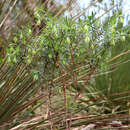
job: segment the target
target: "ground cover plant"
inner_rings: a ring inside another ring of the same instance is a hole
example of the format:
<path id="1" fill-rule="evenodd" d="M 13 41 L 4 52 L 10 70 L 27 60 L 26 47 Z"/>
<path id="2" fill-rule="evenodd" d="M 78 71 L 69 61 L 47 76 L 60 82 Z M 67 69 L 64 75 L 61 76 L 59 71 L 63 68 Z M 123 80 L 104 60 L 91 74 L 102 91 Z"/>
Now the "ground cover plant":
<path id="1" fill-rule="evenodd" d="M 123 127 L 123 124 L 128 126 L 129 122 L 129 91 L 130 87 L 129 72 L 129 55 L 130 51 L 129 40 L 129 25 L 124 26 L 124 17 L 122 11 L 118 9 L 121 6 L 112 2 L 111 8 L 107 9 L 101 16 L 96 17 L 97 13 L 93 11 L 88 15 L 84 14 L 86 9 L 80 11 L 77 15 L 72 16 L 71 12 L 74 4 L 72 1 L 68 1 L 62 5 L 62 3 L 58 5 L 57 2 L 39 1 L 30 3 L 29 1 L 17 1 L 17 0 L 8 4 L 5 0 L 0 3 L 1 14 L 0 29 L 3 30 L 7 30 L 7 33 L 1 32 L 2 37 L 0 40 L 1 45 L 0 70 L 0 125 L 1 129 L 9 129 L 13 130 L 22 129 L 59 129 L 72 129 L 76 128 L 81 129 L 92 123 L 96 129 L 103 127 L 101 126 Z M 100 2 L 102 1 L 95 1 L 90 4 L 90 8 Z M 110 12 L 112 11 L 110 17 L 109 15 L 102 20 L 101 18 Z M 13 19 L 14 22 L 14 27 L 9 26 Z M 9 12 L 8 7 L 13 7 Z M 112 123 L 112 121 L 117 121 L 116 123 Z M 7 11 L 7 15 L 3 14 Z M 67 12 L 70 16 L 66 16 Z M 7 36 L 4 38 L 5 33 Z M 113 7 L 119 7 L 116 9 Z"/>

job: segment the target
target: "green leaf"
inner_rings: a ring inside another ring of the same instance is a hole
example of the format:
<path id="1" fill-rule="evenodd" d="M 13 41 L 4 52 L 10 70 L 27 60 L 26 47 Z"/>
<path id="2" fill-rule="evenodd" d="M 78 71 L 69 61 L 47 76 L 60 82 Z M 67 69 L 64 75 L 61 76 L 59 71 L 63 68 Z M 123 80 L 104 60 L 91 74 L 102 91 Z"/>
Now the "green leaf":
<path id="1" fill-rule="evenodd" d="M 28 58 L 27 61 L 28 64 L 32 63 L 31 62 L 31 58 Z"/>
<path id="2" fill-rule="evenodd" d="M 59 48 L 59 45 L 57 43 L 55 46 L 55 47 L 56 52 Z"/>
<path id="3" fill-rule="evenodd" d="M 90 47 L 92 49 L 94 49 L 94 45 L 92 43 Z"/>
<path id="4" fill-rule="evenodd" d="M 125 41 L 125 36 L 121 36 L 121 41 L 125 42 L 123 41 Z"/>
<path id="5" fill-rule="evenodd" d="M 51 60 L 52 58 L 52 54 L 50 52 L 48 56 Z"/>
<path id="6" fill-rule="evenodd" d="M 38 80 L 38 75 L 36 74 L 34 74 L 33 78 L 34 76 L 34 80 Z"/>
<path id="7" fill-rule="evenodd" d="M 112 40 L 111 45 L 115 46 L 115 40 Z"/>
<path id="8" fill-rule="evenodd" d="M 68 44 L 72 43 L 71 42 L 69 37 L 68 36 L 66 40 L 67 44 Z"/>
<path id="9" fill-rule="evenodd" d="M 10 64 L 11 62 L 11 58 L 10 55 L 7 59 Z"/>
<path id="10" fill-rule="evenodd" d="M 120 22 L 123 23 L 124 21 L 123 17 L 120 17 Z"/>
<path id="11" fill-rule="evenodd" d="M 67 98 L 67 109 L 69 112 L 71 104 L 72 103 L 71 98 L 69 95 Z"/>
<path id="12" fill-rule="evenodd" d="M 34 15 L 38 20 L 40 17 L 39 12 L 37 10 L 34 14 Z"/>
<path id="13" fill-rule="evenodd" d="M 100 60 L 101 59 L 101 55 L 99 55 L 96 57 Z"/>
<path id="14" fill-rule="evenodd" d="M 87 35 L 85 38 L 85 42 L 90 42 L 90 39 Z"/>
<path id="15" fill-rule="evenodd" d="M 13 59 L 13 62 L 16 63 L 17 62 L 16 55 Z"/>
<path id="16" fill-rule="evenodd" d="M 34 49 L 32 49 L 32 53 L 33 55 L 36 54 L 36 50 Z"/>
<path id="17" fill-rule="evenodd" d="M 25 39 L 23 39 L 23 44 L 25 44 L 26 46 L 27 43 Z"/>
<path id="18" fill-rule="evenodd" d="M 62 62 L 65 66 L 66 63 L 65 60 L 62 60 Z"/>
<path id="19" fill-rule="evenodd" d="M 15 43 L 19 40 L 17 38 L 16 35 L 13 39 Z"/>
<path id="20" fill-rule="evenodd" d="M 30 36 L 32 32 L 31 29 L 28 29 L 28 33 Z"/>
<path id="21" fill-rule="evenodd" d="M 3 61 L 3 59 L 0 55 L 0 63 L 4 62 Z"/>
<path id="22" fill-rule="evenodd" d="M 86 32 L 87 34 L 89 29 L 88 25 L 87 24 L 86 26 L 85 24 L 84 29 Z"/>
<path id="23" fill-rule="evenodd" d="M 23 39 L 23 33 L 21 31 L 20 35 L 20 39 Z"/>
<path id="24" fill-rule="evenodd" d="M 39 25 L 41 24 L 41 20 L 39 19 L 38 19 L 36 24 Z"/>
<path id="25" fill-rule="evenodd" d="M 20 50 L 19 46 L 17 46 L 15 51 L 16 53 L 17 54 L 18 54 Z"/>

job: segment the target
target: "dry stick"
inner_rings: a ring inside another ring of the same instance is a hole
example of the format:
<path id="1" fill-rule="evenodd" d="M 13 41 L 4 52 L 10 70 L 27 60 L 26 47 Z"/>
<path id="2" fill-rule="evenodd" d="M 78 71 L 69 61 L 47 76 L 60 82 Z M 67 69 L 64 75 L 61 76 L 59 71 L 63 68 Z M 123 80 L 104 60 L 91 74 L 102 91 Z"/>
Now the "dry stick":
<path id="1" fill-rule="evenodd" d="M 22 64 L 18 65 L 16 69 L 14 75 L 13 73 L 13 77 L 8 85 L 8 86 L 5 90 L 4 94 L 2 98 L 2 100 L 3 102 L 6 98 L 13 83 L 16 81 L 17 77 L 16 76 L 20 68 L 20 65 Z"/>
<path id="2" fill-rule="evenodd" d="M 27 128 L 28 127 L 30 126 L 31 127 L 29 128 L 33 128 L 41 124 L 46 121 L 49 121 L 49 120 L 54 118 L 55 120 L 58 119 L 59 119 L 60 115 L 62 119 L 63 117 L 62 118 L 63 114 L 66 114 L 62 111 L 64 111 L 64 109 L 61 109 L 58 113 L 58 111 L 54 114 L 53 114 L 49 117 L 46 119 L 45 120 L 44 115 L 42 116 L 40 116 L 42 120 L 40 121 L 39 121 L 41 119 L 37 120 L 40 122 L 36 122 L 32 123 L 31 124 L 32 119 L 29 121 L 23 123 L 23 124 L 20 124 L 20 125 L 15 127 L 15 128 L 18 127 L 16 128 L 21 127 L 21 125 L 24 126 L 23 125 L 25 124 Z M 58 115 L 59 116 L 56 115 L 57 113 Z M 33 125 L 31 126 L 29 125 Z M 58 114 L 59 113 L 61 114 Z M 28 123 L 27 124 L 27 122 L 28 122 Z M 48 122 L 46 122 L 46 123 L 47 123 Z M 11 128 L 11 130 L 12 130 L 12 129 Z M 14 130 L 14 129 L 13 128 L 13 130 Z"/>
<path id="3" fill-rule="evenodd" d="M 97 76 L 108 74 L 113 72 L 117 70 L 117 68 L 114 69 L 109 71 L 108 71 L 97 73 L 91 76 L 94 77 L 99 77 Z"/>
<path id="4" fill-rule="evenodd" d="M 83 125 L 88 125 L 90 123 L 94 123 L 98 121 L 102 121 L 100 120 L 106 121 L 104 120 L 109 121 L 110 119 L 110 121 L 115 119 L 115 120 L 123 118 L 129 118 L 130 116 L 129 114 L 115 114 L 111 113 L 113 114 L 108 114 L 101 116 L 97 116 L 91 119 L 90 117 L 90 120 L 86 121 L 87 120 L 83 121 L 82 121 L 79 123 L 76 123 L 71 126 L 73 127 L 77 126 L 77 127 L 81 125 L 80 124 L 81 123 L 85 124 Z M 78 124 L 79 124 L 79 125 L 76 125 Z"/>
<path id="5" fill-rule="evenodd" d="M 71 68 L 71 63 L 69 67 L 68 66 L 68 72 L 65 73 L 61 75 L 61 76 L 54 79 L 53 82 L 55 82 L 67 76 L 71 70 L 69 68 Z M 74 70 L 74 72 L 78 71 L 84 67 L 82 66 L 81 66 L 84 62 L 86 59 L 87 57 L 88 59 L 88 55 L 86 55 L 83 60 L 79 63 L 77 64 L 79 64 L 78 68 Z M 89 49 L 87 53 L 91 50 Z"/>
<path id="6" fill-rule="evenodd" d="M 84 83 L 87 85 L 90 79 L 94 72 L 96 68 L 97 67 L 93 67 L 91 70 L 90 74 L 88 75 L 88 79 L 86 81 L 86 83 Z M 85 88 L 85 85 L 84 85 L 80 91 L 77 95 L 75 95 L 74 101 L 76 101 L 80 95 L 81 94 L 82 94 Z"/>
<path id="7" fill-rule="evenodd" d="M 66 91 L 66 84 L 64 80 L 64 78 L 62 78 L 62 83 L 63 89 L 64 101 L 65 115 L 66 124 L 66 128 L 68 128 L 67 119 L 67 104 Z M 59 69 L 59 73 L 62 74 L 62 70 Z"/>
<path id="8" fill-rule="evenodd" d="M 108 62 L 110 62 L 118 58 L 123 55 L 130 53 L 130 50 L 127 50 L 129 51 L 123 52 L 109 60 Z"/>
<path id="9" fill-rule="evenodd" d="M 69 122 L 67 121 L 70 128 L 71 124 L 72 113 L 71 111 L 70 117 L 70 121 Z M 74 102 L 80 94 L 81 92 L 82 91 L 85 89 L 83 88 L 80 92 L 80 93 L 77 94 L 79 95 L 75 95 Z M 83 66 L 81 66 L 84 60 L 83 58 L 82 62 L 81 62 L 79 67 L 77 68 L 81 68 Z M 72 63 L 73 61 L 73 55 L 72 57 Z M 67 86 L 70 84 L 66 85 Z M 75 70 L 74 72 L 76 72 Z M 89 81 L 89 80 L 88 79 L 88 81 Z M 77 82 L 77 81 L 76 80 L 76 82 Z M 84 87 L 85 87 L 85 86 L 84 85 Z"/>
<path id="10" fill-rule="evenodd" d="M 82 66 L 81 65 L 82 65 L 84 61 L 88 56 L 84 56 L 86 57 L 80 62 L 80 65 L 76 70 L 75 68 L 74 72 L 77 72 L 81 69 L 86 67 Z M 90 65 L 86 64 L 88 65 L 84 65 L 88 67 Z M 69 82 L 69 84 L 67 86 L 71 84 Z M 81 79 L 80 77 L 78 80 Z M 82 78 L 84 77 L 83 75 Z M 88 51 L 90 51 L 89 49 Z"/>
<path id="11" fill-rule="evenodd" d="M 53 5 L 47 10 L 49 11 L 53 11 L 56 7 L 57 6 Z"/>
<path id="12" fill-rule="evenodd" d="M 109 9 L 101 15 L 99 17 L 98 16 L 96 20 L 101 18 L 103 16 L 109 12 L 119 4 L 115 4 L 114 6 Z"/>
<path id="13" fill-rule="evenodd" d="M 88 82 L 91 77 L 93 73 L 94 70 L 95 72 L 95 68 L 94 66 L 91 70 L 92 74 L 91 72 L 88 76 L 87 83 L 88 85 Z M 81 66 L 83 62 L 85 59 L 85 57 L 80 64 L 81 65 L 77 68 L 81 68 L 83 66 Z M 80 94 L 79 92 L 77 96 L 74 97 L 77 98 Z M 82 89 L 81 92 L 82 94 L 82 91 L 85 89 Z M 67 86 L 68 86 L 68 85 L 67 84 Z M 83 86 L 83 88 L 84 88 L 84 87 Z"/>
<path id="14" fill-rule="evenodd" d="M 122 92 L 113 94 L 107 94 L 106 97 L 120 96 L 121 94 L 122 96 L 125 95 L 130 94 L 130 91 L 126 92 Z M 83 99 L 78 99 L 82 102 L 86 102 L 85 103 L 92 101 L 97 102 L 95 101 L 99 101 L 105 98 L 103 97 L 105 96 L 102 96 L 96 99 L 91 99 L 87 100 Z M 115 99 L 114 99 L 110 101 L 115 101 Z M 117 100 L 116 99 L 116 101 L 117 101 Z"/>
<path id="15" fill-rule="evenodd" d="M 59 80 L 64 78 L 68 76 L 71 70 L 69 69 L 70 67 L 69 65 L 68 70 L 68 71 L 60 76 L 54 79 L 53 82 L 55 82 L 59 81 Z M 77 66 L 77 67 L 74 71 L 74 72 L 78 72 L 80 69 L 85 68 L 85 66 L 81 66 L 84 62 L 85 60 L 88 56 L 89 55 L 86 55 L 83 60 L 79 63 L 78 62 L 79 66 Z M 52 82 L 48 83 L 51 84 L 51 83 Z M 89 66 L 86 66 L 86 68 L 87 67 Z M 71 64 L 70 63 L 70 65 L 71 65 Z M 68 85 L 67 84 L 67 86 L 68 86 Z"/>
<path id="16" fill-rule="evenodd" d="M 62 78 L 63 89 L 64 95 L 64 101 L 65 107 L 66 121 L 66 128 L 69 129 L 69 125 L 67 119 L 67 107 L 66 109 L 67 104 L 66 91 L 66 86 L 67 86 L 64 80 L 64 78 Z M 64 76 L 62 75 L 61 78 L 63 76 L 63 77 L 69 75 L 67 74 L 71 71 L 70 70 L 69 68 L 71 67 L 71 63 L 70 66 L 68 69 L 68 71 Z M 62 72 L 60 70 L 60 74 L 62 74 Z M 58 78 L 59 78 L 59 77 L 58 76 Z"/>
<path id="17" fill-rule="evenodd" d="M 74 54 L 73 54 L 73 47 L 72 47 L 72 44 L 70 45 L 71 46 L 70 48 L 70 53 L 71 53 L 71 63 L 70 64 L 76 65 L 74 64 Z M 72 118 L 72 113 L 70 114 L 70 117 L 69 117 L 70 118 L 70 121 L 69 122 L 66 120 L 67 125 L 68 124 L 68 127 L 67 128 L 70 130 L 70 127 L 71 127 L 71 118 Z M 75 76 L 76 71 L 73 70 L 72 68 L 72 72 L 74 73 L 72 74 L 72 83 L 75 80 L 75 78 L 78 78 Z M 71 66 L 70 69 L 71 69 Z M 77 82 L 77 80 L 76 81 Z M 75 78 L 74 78 L 75 77 Z"/>
<path id="18" fill-rule="evenodd" d="M 11 103 L 13 102 L 14 104 L 24 93 L 25 92 L 30 88 L 31 84 L 30 84 L 25 88 L 24 88 L 22 92 L 18 93 L 20 94 L 18 95 L 17 96 L 14 101 L 13 99 L 12 101 L 8 106 L 9 107 L 5 109 L 5 111 L 0 115 L 1 117 L 5 115 L 3 114 L 6 113 L 8 110 L 9 108 L 9 111 L 12 106 L 12 104 Z"/>
<path id="19" fill-rule="evenodd" d="M 26 12 L 24 11 L 28 8 L 27 4 L 24 9 L 25 10 L 23 10 L 18 14 L 16 16 L 11 22 L 12 24 L 16 18 L 17 19 L 23 12 Z M 36 33 L 37 34 L 41 32 L 43 28 Z M 47 0 L 42 4 L 47 4 L 45 3 L 49 1 Z M 33 37 L 28 38 L 31 39 Z M 36 28 L 35 26 L 34 29 Z M 34 8 L 33 7 L 33 9 L 34 9 Z"/>
<path id="20" fill-rule="evenodd" d="M 7 18 L 11 13 L 18 0 L 15 0 L 12 7 L 11 8 L 8 12 L 6 16 L 4 18 L 0 24 L 0 29 L 2 27 Z"/>
<path id="21" fill-rule="evenodd" d="M 77 20 L 79 17 L 83 15 L 86 11 L 87 10 L 92 6 L 94 6 L 98 1 L 98 0 L 94 2 L 87 7 L 82 10 L 78 15 L 74 16 L 75 17 L 71 20 L 73 21 Z"/>
<path id="22" fill-rule="evenodd" d="M 88 76 L 88 78 L 86 82 L 87 85 L 94 72 L 96 68 L 96 67 L 93 67 L 91 70 L 91 72 Z M 84 85 L 82 89 L 75 97 L 75 101 L 79 96 L 83 91 L 84 91 L 85 87 Z M 97 62 L 96 66 L 99 64 Z"/>
<path id="23" fill-rule="evenodd" d="M 98 19 L 99 19 L 103 16 L 109 12 L 114 8 L 119 5 L 117 4 L 114 5 L 114 6 L 107 10 L 107 11 L 97 18 Z M 123 2 L 123 0 L 120 1 Z"/>
<path id="24" fill-rule="evenodd" d="M 47 92 L 46 97 L 47 95 L 47 105 L 46 118 L 50 117 L 51 115 L 51 111 L 50 110 L 51 104 L 50 93 L 48 89 L 48 85 L 46 88 Z M 50 121 L 49 121 L 51 126 L 51 130 L 53 130 L 53 120 L 51 118 Z"/>
<path id="25" fill-rule="evenodd" d="M 6 1 L 7 0 L 3 0 L 1 4 L 1 7 L 3 7 Z"/>
<path id="26" fill-rule="evenodd" d="M 46 118 L 48 118 L 49 114 L 49 104 L 50 106 L 49 101 L 49 94 L 48 90 L 49 92 L 48 87 L 47 85 L 46 90 L 47 101 L 46 108 Z"/>
<path id="27" fill-rule="evenodd" d="M 13 114 L 11 115 L 14 116 L 15 115 L 20 111 L 24 109 L 28 106 L 42 98 L 46 96 L 42 94 L 40 94 L 40 95 L 32 99 L 28 102 L 24 104 L 17 108 Z"/>
<path id="28" fill-rule="evenodd" d="M 64 7 L 67 6 L 70 2 L 72 0 L 67 0 L 67 2 L 63 5 L 62 6 L 62 7 L 57 13 L 55 16 L 56 17 L 60 16 L 68 7 Z"/>
<path id="29" fill-rule="evenodd" d="M 23 13 L 25 11 L 21 11 L 15 18 L 15 19 Z M 42 30 L 44 28 L 42 28 L 35 34 L 39 34 Z M 29 39 L 34 38 L 32 36 L 30 37 L 26 40 L 31 40 Z M 27 5 L 26 5 L 24 9 L 25 10 L 28 8 Z M 47 1 L 48 3 L 48 0 L 44 2 L 45 5 Z M 15 20 L 12 20 L 12 24 L 13 22 Z M 38 42 L 38 40 L 35 41 Z M 34 29 L 36 28 L 35 26 Z M 34 9 L 34 8 L 33 7 L 33 9 Z"/>
<path id="30" fill-rule="evenodd" d="M 110 66 L 112 70 L 111 71 L 105 71 L 105 72 L 98 73 L 92 77 L 100 76 L 99 75 L 102 75 L 116 71 L 118 66 L 122 65 L 122 64 L 126 64 L 127 63 L 130 62 L 130 60 L 120 61 L 120 62 L 112 63 L 112 64 L 110 64 Z M 116 67 L 116 68 L 115 67 Z M 115 68 L 115 69 L 114 69 Z"/>
<path id="31" fill-rule="evenodd" d="M 49 3 L 53 1 L 51 0 L 45 0 L 45 2 L 43 4 L 48 6 Z"/>

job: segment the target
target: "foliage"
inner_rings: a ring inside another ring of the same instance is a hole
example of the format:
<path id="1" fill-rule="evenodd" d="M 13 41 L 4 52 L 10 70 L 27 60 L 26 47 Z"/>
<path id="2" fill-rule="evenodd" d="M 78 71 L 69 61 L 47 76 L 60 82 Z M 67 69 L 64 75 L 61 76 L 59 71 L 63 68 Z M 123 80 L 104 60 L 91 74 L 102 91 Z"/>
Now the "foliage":
<path id="1" fill-rule="evenodd" d="M 43 77 L 45 69 L 48 71 L 50 69 L 54 69 L 57 71 L 59 65 L 67 67 L 70 62 L 74 62 L 71 64 L 77 64 L 81 63 L 83 59 L 85 60 L 84 64 L 92 62 L 93 66 L 95 66 L 98 60 L 103 60 L 106 55 L 105 56 L 105 52 L 110 46 L 111 45 L 115 45 L 115 43 L 118 39 L 120 32 L 116 32 L 115 27 L 115 19 L 121 16 L 115 15 L 114 19 L 112 18 L 113 19 L 107 21 L 107 26 L 105 23 L 102 27 L 100 21 L 95 19 L 95 15 L 94 13 L 86 19 L 82 20 L 75 21 L 71 21 L 71 19 L 62 17 L 59 20 L 55 17 L 53 17 L 49 14 L 44 15 L 45 13 L 43 9 L 42 8 L 38 8 L 34 15 L 36 17 L 37 21 L 36 20 L 37 25 L 40 25 L 43 20 L 46 27 L 41 29 L 38 33 L 38 35 L 33 35 L 33 30 L 32 30 L 30 25 L 23 29 L 19 32 L 14 35 L 13 41 L 9 46 L 7 50 L 8 61 L 14 63 L 22 59 L 28 64 L 31 64 L 34 70 L 36 66 L 36 68 L 35 72 L 39 72 Z M 37 64 L 42 65 L 41 67 L 37 66 Z M 43 70 L 38 70 L 42 67 Z M 85 59 L 86 57 L 88 57 L 86 61 Z M 106 61 L 108 58 L 107 56 Z M 101 50 L 101 52 L 98 51 Z"/>

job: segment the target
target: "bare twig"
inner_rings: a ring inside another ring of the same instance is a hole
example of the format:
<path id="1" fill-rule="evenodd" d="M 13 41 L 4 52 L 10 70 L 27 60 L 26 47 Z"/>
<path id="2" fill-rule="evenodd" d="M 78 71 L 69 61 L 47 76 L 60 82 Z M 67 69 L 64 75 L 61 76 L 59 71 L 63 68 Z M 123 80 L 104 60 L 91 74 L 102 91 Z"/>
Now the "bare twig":
<path id="1" fill-rule="evenodd" d="M 91 7 L 95 5 L 98 1 L 99 0 L 96 1 L 88 6 L 88 7 L 85 8 L 75 16 L 73 16 L 75 17 L 71 20 L 74 21 L 84 14 L 86 11 L 87 10 Z"/>
<path id="2" fill-rule="evenodd" d="M 0 29 L 2 27 L 7 18 L 11 13 L 18 0 L 15 0 L 11 8 L 8 12 L 7 14 L 4 18 L 0 24 Z"/>
<path id="3" fill-rule="evenodd" d="M 123 52 L 109 60 L 108 62 L 110 62 L 118 58 L 123 55 L 130 53 L 130 50 L 127 50 L 129 51 Z"/>

